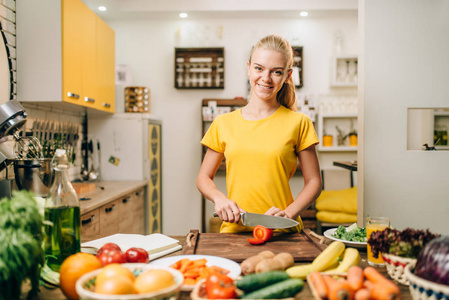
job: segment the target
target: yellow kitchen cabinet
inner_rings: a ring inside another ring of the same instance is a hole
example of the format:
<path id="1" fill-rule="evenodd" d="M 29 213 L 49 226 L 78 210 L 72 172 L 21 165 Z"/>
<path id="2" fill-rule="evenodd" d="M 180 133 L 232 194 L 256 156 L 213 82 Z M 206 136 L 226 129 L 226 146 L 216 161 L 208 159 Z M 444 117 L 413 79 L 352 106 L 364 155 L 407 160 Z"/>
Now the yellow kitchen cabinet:
<path id="1" fill-rule="evenodd" d="M 115 112 L 115 54 L 114 49 L 115 45 L 114 32 L 93 12 L 79 0 L 44 0 L 40 1 L 24 0 L 16 3 L 18 79 L 17 96 L 18 101 L 60 103 L 68 102 L 80 106 L 113 113 Z"/>
<path id="2" fill-rule="evenodd" d="M 103 20 L 97 17 L 96 20 L 96 66 L 97 90 L 97 109 L 113 112 L 115 111 L 115 33 Z"/>

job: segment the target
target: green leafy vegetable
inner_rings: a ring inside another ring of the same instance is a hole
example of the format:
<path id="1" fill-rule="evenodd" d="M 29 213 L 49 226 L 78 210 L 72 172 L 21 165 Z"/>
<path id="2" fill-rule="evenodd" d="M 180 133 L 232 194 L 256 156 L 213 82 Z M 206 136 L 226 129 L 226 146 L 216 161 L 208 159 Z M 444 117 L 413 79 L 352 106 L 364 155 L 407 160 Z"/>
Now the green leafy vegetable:
<path id="1" fill-rule="evenodd" d="M 386 228 L 385 230 L 379 231 L 374 231 L 370 236 L 369 242 L 374 257 L 378 257 L 380 252 L 392 254 L 398 256 L 413 258 L 417 258 L 422 248 L 433 239 L 441 235 L 433 234 L 428 230 L 418 230 L 407 228 L 402 231 L 390 228 Z"/>
<path id="2" fill-rule="evenodd" d="M 0 252 L 0 299 L 21 299 L 22 284 L 25 279 L 29 279 L 31 284 L 31 290 L 27 297 L 35 296 L 39 290 L 39 284 L 40 270 L 44 263 L 44 253 L 42 245 L 44 235 L 43 230 L 43 218 L 39 211 L 35 200 L 32 193 L 25 191 L 17 191 L 13 192 L 12 199 L 4 198 L 0 200 L 0 239 L 1 243 Z"/>
<path id="3" fill-rule="evenodd" d="M 353 224 L 347 228 L 341 225 L 339 226 L 338 227 L 333 236 L 334 237 L 342 240 L 356 242 L 367 242 L 366 229 L 366 228 L 359 227 L 355 222 L 354 224 Z"/>

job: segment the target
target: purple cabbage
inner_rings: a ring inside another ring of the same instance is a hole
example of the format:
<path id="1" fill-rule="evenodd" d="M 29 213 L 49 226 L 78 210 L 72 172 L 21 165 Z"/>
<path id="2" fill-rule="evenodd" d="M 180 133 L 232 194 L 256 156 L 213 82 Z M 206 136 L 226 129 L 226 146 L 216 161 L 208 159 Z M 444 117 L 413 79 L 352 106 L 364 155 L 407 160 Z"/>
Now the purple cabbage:
<path id="1" fill-rule="evenodd" d="M 440 284 L 449 285 L 449 236 L 441 236 L 432 240 L 423 248 L 418 257 L 414 273 L 418 276 L 427 280 Z"/>

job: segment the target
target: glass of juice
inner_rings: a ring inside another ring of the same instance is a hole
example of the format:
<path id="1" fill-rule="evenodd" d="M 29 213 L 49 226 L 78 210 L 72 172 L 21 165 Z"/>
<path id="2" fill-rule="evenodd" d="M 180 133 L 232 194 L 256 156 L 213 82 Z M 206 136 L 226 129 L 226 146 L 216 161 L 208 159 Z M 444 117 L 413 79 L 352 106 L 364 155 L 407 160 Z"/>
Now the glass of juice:
<path id="1" fill-rule="evenodd" d="M 390 221 L 388 218 L 384 217 L 368 217 L 366 220 L 366 225 L 367 239 L 369 240 L 371 233 L 377 231 L 381 231 L 390 226 Z M 380 251 L 378 258 L 373 257 L 373 254 L 370 246 L 368 242 L 367 247 L 367 252 L 368 264 L 374 266 L 382 266 L 385 264 L 384 259 L 383 261 Z"/>

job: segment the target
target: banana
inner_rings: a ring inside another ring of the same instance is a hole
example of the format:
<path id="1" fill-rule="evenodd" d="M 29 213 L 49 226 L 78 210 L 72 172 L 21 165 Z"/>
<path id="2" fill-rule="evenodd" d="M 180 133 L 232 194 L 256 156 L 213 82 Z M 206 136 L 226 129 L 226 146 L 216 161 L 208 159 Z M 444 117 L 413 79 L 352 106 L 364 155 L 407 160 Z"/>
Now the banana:
<path id="1" fill-rule="evenodd" d="M 334 241 L 323 251 L 315 258 L 311 265 L 310 272 L 316 271 L 320 272 L 325 270 L 329 268 L 335 261 L 344 251 L 345 249 L 345 244 L 339 241 Z"/>
<path id="2" fill-rule="evenodd" d="M 333 269 L 326 270 L 325 273 L 346 273 L 350 267 L 354 265 L 358 265 L 360 261 L 360 255 L 358 250 L 354 248 L 347 248 L 344 252 L 343 258 L 338 267 Z"/>

